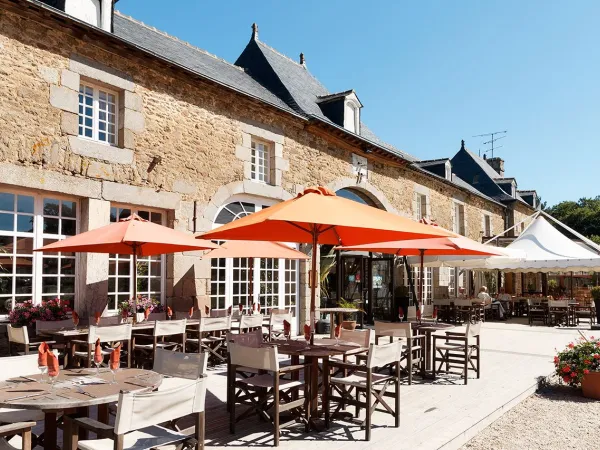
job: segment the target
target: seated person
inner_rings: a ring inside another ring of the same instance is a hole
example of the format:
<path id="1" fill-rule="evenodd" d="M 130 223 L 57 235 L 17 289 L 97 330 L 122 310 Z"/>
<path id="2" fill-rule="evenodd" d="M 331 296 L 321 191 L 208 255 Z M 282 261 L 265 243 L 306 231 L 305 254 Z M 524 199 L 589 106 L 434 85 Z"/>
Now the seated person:
<path id="1" fill-rule="evenodd" d="M 486 286 L 482 286 L 479 291 L 478 298 L 483 301 L 485 309 L 491 308 L 492 303 L 498 305 L 499 317 L 502 321 L 505 316 L 505 311 L 502 304 L 499 300 L 492 300 L 491 296 L 488 294 Z"/>
<path id="2" fill-rule="evenodd" d="M 504 288 L 503 286 L 500 290 L 500 294 L 497 296 L 497 300 L 508 302 L 506 301 L 511 301 L 512 298 L 511 295 L 506 293 Z"/>

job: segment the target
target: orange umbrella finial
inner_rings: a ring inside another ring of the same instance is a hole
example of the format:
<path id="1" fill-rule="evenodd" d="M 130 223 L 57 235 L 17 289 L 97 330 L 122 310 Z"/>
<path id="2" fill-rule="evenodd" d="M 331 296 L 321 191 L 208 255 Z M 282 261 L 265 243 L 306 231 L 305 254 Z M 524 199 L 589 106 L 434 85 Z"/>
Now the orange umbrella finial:
<path id="1" fill-rule="evenodd" d="M 307 194 L 312 193 L 313 193 L 326 196 L 336 196 L 335 192 L 334 192 L 327 188 L 323 186 L 314 186 L 306 188 L 303 192 L 302 192 L 297 195 L 297 199 Z"/>

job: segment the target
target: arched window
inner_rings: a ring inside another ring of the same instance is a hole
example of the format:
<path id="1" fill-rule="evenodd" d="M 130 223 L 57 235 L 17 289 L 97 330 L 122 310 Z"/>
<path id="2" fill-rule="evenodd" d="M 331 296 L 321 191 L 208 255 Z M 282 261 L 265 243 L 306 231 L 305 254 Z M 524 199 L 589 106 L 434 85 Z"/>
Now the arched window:
<path id="1" fill-rule="evenodd" d="M 210 289 L 211 307 L 218 309 L 226 308 L 232 304 L 234 308 L 241 304 L 248 307 L 253 303 L 260 303 L 263 310 L 268 311 L 272 308 L 291 308 L 295 313 L 298 296 L 298 260 L 254 258 L 253 270 L 251 258 L 211 259 L 211 282 Z M 269 207 L 270 206 L 252 201 L 243 200 L 230 202 L 222 207 L 217 214 L 214 224 L 215 228 L 245 216 Z M 250 298 L 250 278 L 254 287 L 252 298 Z"/>
<path id="2" fill-rule="evenodd" d="M 377 209 L 381 207 L 371 198 L 367 195 L 357 189 L 347 188 L 343 188 L 337 191 L 336 190 L 336 195 L 351 200 L 370 206 L 376 207 Z"/>

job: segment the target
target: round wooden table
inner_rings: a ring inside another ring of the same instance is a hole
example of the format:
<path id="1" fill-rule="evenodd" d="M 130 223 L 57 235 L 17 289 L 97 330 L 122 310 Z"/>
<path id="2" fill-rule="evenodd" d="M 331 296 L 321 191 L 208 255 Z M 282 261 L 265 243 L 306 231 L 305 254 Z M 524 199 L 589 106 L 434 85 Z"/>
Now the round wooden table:
<path id="1" fill-rule="evenodd" d="M 446 331 L 455 328 L 455 325 L 444 323 L 438 322 L 440 323 L 430 322 L 432 323 L 424 322 L 411 322 L 411 326 L 416 329 L 420 332 L 423 332 L 426 337 L 425 342 L 426 340 L 425 358 L 426 356 L 425 367 L 427 372 L 431 370 L 432 360 L 431 356 L 432 350 L 432 346 L 431 337 L 434 332 L 442 330 Z"/>
<path id="2" fill-rule="evenodd" d="M 116 383 L 112 384 L 113 376 L 109 369 L 102 368 L 97 377 L 95 369 L 73 369 L 61 371 L 54 383 L 53 388 L 48 382 L 41 382 L 41 374 L 14 378 L 0 383 L 0 407 L 36 410 L 44 411 L 45 416 L 44 425 L 44 450 L 57 450 L 57 418 L 60 413 L 74 413 L 82 415 L 89 415 L 89 406 L 98 406 L 98 417 L 101 422 L 108 423 L 108 404 L 118 401 L 120 391 L 152 391 L 162 383 L 162 375 L 152 371 L 137 369 L 120 369 L 115 376 Z M 65 438 L 70 434 L 67 423 L 65 423 L 64 434 Z M 70 448 L 70 443 L 65 441 L 65 448 Z"/>

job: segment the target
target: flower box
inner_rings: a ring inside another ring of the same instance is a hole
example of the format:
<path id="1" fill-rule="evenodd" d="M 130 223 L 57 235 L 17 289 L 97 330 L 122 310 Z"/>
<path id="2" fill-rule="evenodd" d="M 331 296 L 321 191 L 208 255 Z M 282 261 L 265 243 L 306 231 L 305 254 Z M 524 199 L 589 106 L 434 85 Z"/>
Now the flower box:
<path id="1" fill-rule="evenodd" d="M 593 399 L 600 400 L 600 372 L 590 372 L 584 376 L 581 382 L 582 389 L 584 397 Z"/>

